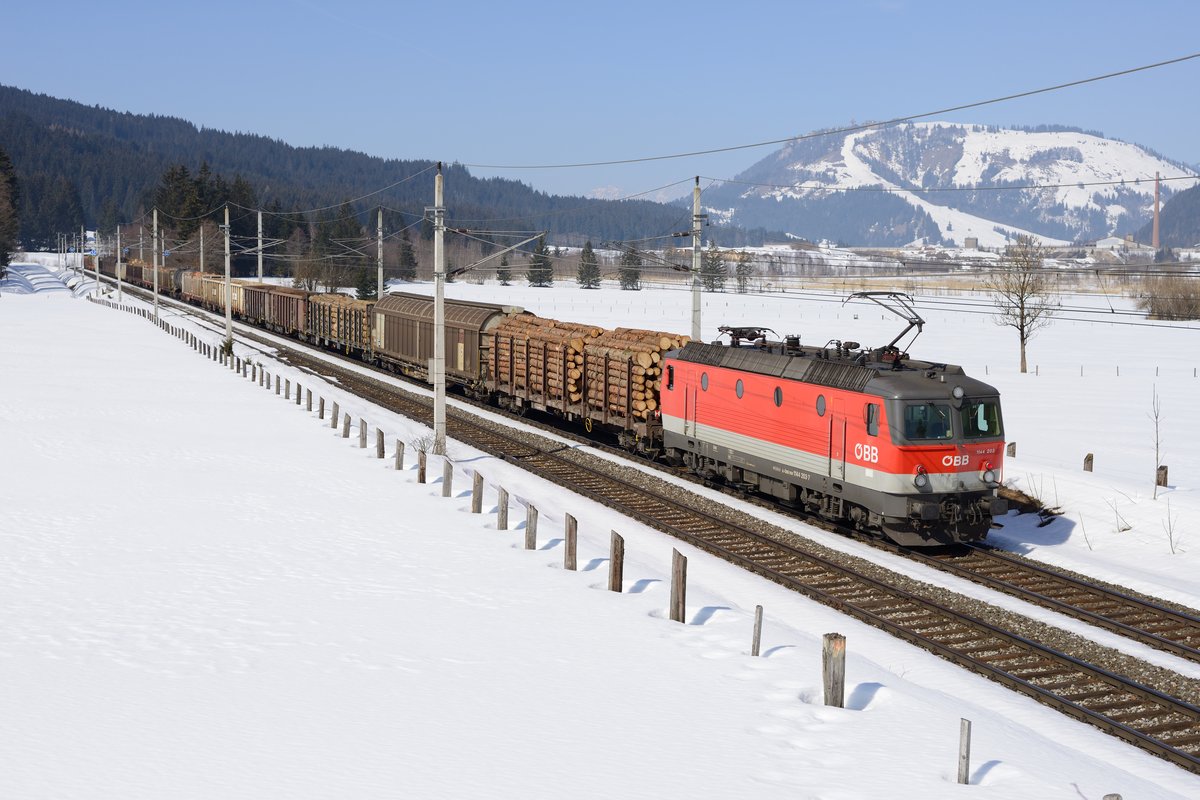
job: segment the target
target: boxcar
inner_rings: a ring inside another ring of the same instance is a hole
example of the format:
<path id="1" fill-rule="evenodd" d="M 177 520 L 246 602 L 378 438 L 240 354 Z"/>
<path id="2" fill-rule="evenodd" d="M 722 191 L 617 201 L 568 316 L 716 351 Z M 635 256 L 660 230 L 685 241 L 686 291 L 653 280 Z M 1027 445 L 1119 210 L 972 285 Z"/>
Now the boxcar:
<path id="1" fill-rule="evenodd" d="M 275 331 L 291 335 L 302 334 L 306 331 L 307 305 L 308 292 L 302 290 L 275 286 L 268 291 L 266 326 Z"/>
<path id="2" fill-rule="evenodd" d="M 377 302 L 373 310 L 373 347 L 377 359 L 398 369 L 401 373 L 428 380 L 430 362 L 434 353 L 434 299 L 428 296 L 393 292 Z M 445 357 L 447 378 L 473 392 L 482 389 L 489 360 L 490 342 L 487 332 L 507 316 L 524 313 L 522 308 L 448 299 L 445 303 Z"/>

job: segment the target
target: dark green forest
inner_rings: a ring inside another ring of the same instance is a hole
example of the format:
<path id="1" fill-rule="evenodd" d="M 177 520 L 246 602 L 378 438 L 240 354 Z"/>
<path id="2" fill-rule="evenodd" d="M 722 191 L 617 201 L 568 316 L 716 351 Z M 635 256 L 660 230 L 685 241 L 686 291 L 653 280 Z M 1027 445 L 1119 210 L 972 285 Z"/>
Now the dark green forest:
<path id="1" fill-rule="evenodd" d="M 111 231 L 119 222 L 144 221 L 166 174 L 183 169 L 191 176 L 219 176 L 224 185 L 211 200 L 253 201 L 261 208 L 284 212 L 333 206 L 390 187 L 352 205 L 365 224 L 372 209 L 382 205 L 412 224 L 432 202 L 433 178 L 430 161 L 384 159 L 330 147 L 299 148 L 263 136 L 206 129 L 177 118 L 119 112 L 0 85 L 0 146 L 10 155 L 21 189 L 20 238 L 26 248 L 52 247 L 56 233 L 87 228 Z M 681 207 L 641 200 L 614 201 L 547 195 L 512 179 L 478 179 L 458 164 L 445 165 L 448 222 L 452 226 L 486 227 L 491 221 L 503 228 L 547 229 L 554 245 L 582 245 L 584 241 L 629 241 L 680 231 L 689 223 Z M 721 231 L 730 246 L 761 243 L 764 232 Z"/>

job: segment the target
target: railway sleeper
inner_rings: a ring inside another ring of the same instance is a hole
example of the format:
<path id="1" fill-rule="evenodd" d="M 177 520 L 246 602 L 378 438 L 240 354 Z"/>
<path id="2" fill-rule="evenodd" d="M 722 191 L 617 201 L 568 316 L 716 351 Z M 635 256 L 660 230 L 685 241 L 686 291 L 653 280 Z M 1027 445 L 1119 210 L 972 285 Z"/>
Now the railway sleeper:
<path id="1" fill-rule="evenodd" d="M 1194 734 L 1182 737 L 1162 737 L 1162 741 L 1177 749 L 1183 749 L 1185 748 L 1192 749 L 1196 746 L 1200 746 L 1200 734 Z"/>
<path id="2" fill-rule="evenodd" d="M 1050 691 L 1054 691 L 1064 698 L 1070 701 L 1079 703 L 1107 696 L 1120 695 L 1124 696 L 1124 691 L 1107 685 L 1101 688 L 1092 689 L 1085 691 L 1075 691 L 1069 693 L 1058 691 L 1056 684 L 1049 684 L 1040 688 Z M 1067 686 L 1076 685 L 1078 680 L 1065 683 Z"/>
<path id="3" fill-rule="evenodd" d="M 1158 735 L 1164 733 L 1171 731 L 1186 730 L 1196 730 L 1199 724 L 1194 720 L 1178 720 L 1180 721 L 1167 722 L 1146 728 L 1141 728 L 1140 732 L 1146 734 L 1162 738 Z"/>
<path id="4" fill-rule="evenodd" d="M 1143 699 L 1134 697 L 1121 701 L 1114 701 L 1097 704 L 1088 704 L 1088 709 L 1104 714 L 1112 720 L 1122 722 L 1129 722 L 1149 718 L 1155 718 L 1165 713 L 1163 709 L 1152 705 Z M 1125 713 L 1117 714 L 1109 713 L 1116 711 L 1125 711 Z"/>

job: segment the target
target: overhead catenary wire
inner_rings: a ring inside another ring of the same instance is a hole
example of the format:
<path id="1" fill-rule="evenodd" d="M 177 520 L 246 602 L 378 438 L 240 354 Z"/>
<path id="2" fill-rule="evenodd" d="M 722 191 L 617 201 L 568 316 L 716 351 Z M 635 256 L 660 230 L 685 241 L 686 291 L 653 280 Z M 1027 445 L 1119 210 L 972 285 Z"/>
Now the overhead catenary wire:
<path id="1" fill-rule="evenodd" d="M 966 103 L 935 110 L 895 117 L 883 120 L 765 141 L 661 155 L 571 163 L 545 164 L 502 164 L 464 163 L 462 166 L 485 169 L 503 169 L 522 170 L 563 169 L 632 164 L 708 155 L 791 143 L 820 137 L 844 134 L 899 124 L 920 119 L 972 109 L 1116 78 L 1180 63 L 1200 58 L 1200 52 L 1104 74 L 974 102 Z"/>

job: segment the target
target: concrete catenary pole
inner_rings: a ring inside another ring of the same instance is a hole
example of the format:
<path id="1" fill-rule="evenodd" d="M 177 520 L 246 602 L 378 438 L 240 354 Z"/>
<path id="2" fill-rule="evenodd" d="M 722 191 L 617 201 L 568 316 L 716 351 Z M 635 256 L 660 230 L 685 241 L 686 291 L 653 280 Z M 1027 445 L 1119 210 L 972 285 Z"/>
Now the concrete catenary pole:
<path id="1" fill-rule="evenodd" d="M 116 239 L 115 270 L 118 292 L 118 303 L 123 302 L 123 288 L 122 283 L 123 271 L 123 267 L 121 259 L 122 254 L 120 236 L 120 224 L 118 223 L 116 231 Z"/>
<path id="2" fill-rule="evenodd" d="M 159 318 L 158 274 L 159 252 L 160 252 L 157 207 L 153 211 L 153 284 L 154 318 L 156 323 Z"/>
<path id="3" fill-rule="evenodd" d="M 224 298 L 225 302 L 226 336 L 227 341 L 232 341 L 231 285 L 230 226 L 228 205 L 226 204 L 224 211 L 225 253 L 225 287 Z"/>
<path id="4" fill-rule="evenodd" d="M 377 299 L 382 299 L 384 292 L 383 250 L 383 218 L 382 207 L 378 208 L 377 229 Z"/>
<path id="5" fill-rule="evenodd" d="M 257 211 L 257 279 L 260 284 L 263 280 L 263 227 L 262 210 Z"/>
<path id="6" fill-rule="evenodd" d="M 433 454 L 444 455 L 446 450 L 445 365 L 445 306 L 444 293 L 445 271 L 444 246 L 444 182 L 441 162 L 438 162 L 435 183 L 434 230 L 434 272 L 435 294 L 434 349 L 431 377 L 434 388 L 434 431 Z"/>
<path id="7" fill-rule="evenodd" d="M 701 238 L 702 231 L 701 224 L 702 218 L 700 212 L 700 193 L 699 178 L 697 175 L 693 192 L 693 226 L 692 235 L 693 243 L 692 266 L 692 325 L 691 340 L 696 341 L 701 341 Z"/>
<path id="8" fill-rule="evenodd" d="M 101 252 L 100 233 L 97 229 L 95 237 L 95 245 L 94 249 L 95 253 L 94 260 L 96 289 L 94 294 L 99 295 L 101 286 L 100 277 L 100 258 Z"/>

